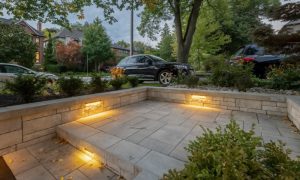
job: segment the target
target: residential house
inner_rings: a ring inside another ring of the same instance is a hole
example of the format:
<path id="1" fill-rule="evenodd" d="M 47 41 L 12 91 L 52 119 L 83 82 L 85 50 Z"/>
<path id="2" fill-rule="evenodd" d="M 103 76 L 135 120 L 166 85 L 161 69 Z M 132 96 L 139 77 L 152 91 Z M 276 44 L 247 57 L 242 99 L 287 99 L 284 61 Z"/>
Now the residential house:
<path id="1" fill-rule="evenodd" d="M 67 30 L 69 29 L 64 28 L 53 36 L 53 39 L 63 42 L 64 44 L 68 44 L 71 41 L 75 41 L 79 43 L 81 45 L 82 45 L 83 37 L 83 31 L 79 30 L 81 29 L 74 28 L 71 30 Z"/>
<path id="2" fill-rule="evenodd" d="M 295 33 L 299 32 L 300 34 L 300 18 L 299 20 L 293 21 L 291 21 L 284 25 L 281 30 L 283 32 L 292 33 L 290 34 Z"/>
<path id="3" fill-rule="evenodd" d="M 70 30 L 64 28 L 53 36 L 54 39 L 63 42 L 64 44 L 68 44 L 71 41 L 75 41 L 82 45 L 83 37 L 83 31 L 77 28 L 74 28 Z M 130 49 L 121 47 L 116 44 L 112 44 L 111 49 L 114 54 L 114 57 L 109 64 L 115 64 L 122 58 L 130 55 Z M 136 50 L 133 54 L 137 54 Z"/>
<path id="4" fill-rule="evenodd" d="M 0 18 L 0 21 L 1 23 L 12 24 L 14 23 L 21 26 L 32 38 L 32 41 L 37 43 L 37 47 L 36 58 L 35 60 L 36 64 L 40 64 L 43 62 L 44 56 L 44 45 L 43 47 L 44 40 L 44 36 L 42 32 L 42 23 L 40 22 L 37 23 L 37 29 L 28 24 L 27 22 L 23 20 L 19 21 L 14 21 L 16 20 L 10 19 Z"/>

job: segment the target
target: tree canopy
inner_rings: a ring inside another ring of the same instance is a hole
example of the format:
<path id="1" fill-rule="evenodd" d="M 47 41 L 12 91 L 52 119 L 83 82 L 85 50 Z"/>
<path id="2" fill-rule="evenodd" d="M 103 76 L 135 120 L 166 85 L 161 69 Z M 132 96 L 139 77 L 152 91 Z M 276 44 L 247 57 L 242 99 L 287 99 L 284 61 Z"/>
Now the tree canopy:
<path id="1" fill-rule="evenodd" d="M 158 45 L 159 52 L 159 56 L 164 59 L 168 61 L 173 61 L 176 59 L 173 56 L 173 49 L 172 45 L 175 38 L 173 37 L 171 33 L 168 25 L 166 23 L 162 31 L 161 36 L 161 40 Z"/>
<path id="2" fill-rule="evenodd" d="M 100 21 L 97 17 L 93 23 L 88 26 L 84 28 L 84 33 L 82 51 L 95 66 L 95 70 L 97 71 L 99 65 L 104 62 L 106 61 L 113 56 L 113 54 L 111 50 L 111 41 Z"/>
<path id="3" fill-rule="evenodd" d="M 31 36 L 26 33 L 19 25 L 11 24 L 6 24 L 0 23 L 0 62 L 8 63 L 9 62 L 16 62 L 21 65 L 28 67 L 32 67 L 34 63 L 35 59 L 35 54 L 37 50 L 36 43 L 32 41 L 32 40 Z"/>
<path id="4" fill-rule="evenodd" d="M 289 27 L 283 27 L 282 30 L 277 33 L 275 31 L 271 26 L 266 24 L 263 24 L 254 31 L 253 36 L 256 42 L 261 45 L 265 47 L 270 51 L 271 51 L 288 55 L 289 63 L 295 63 L 300 64 L 300 31 L 296 32 L 290 31 Z M 294 3 L 288 3 L 281 6 L 272 8 L 272 11 L 269 11 L 267 15 L 272 20 L 290 21 L 292 22 L 300 19 L 300 15 L 299 11 L 300 7 L 300 2 Z"/>

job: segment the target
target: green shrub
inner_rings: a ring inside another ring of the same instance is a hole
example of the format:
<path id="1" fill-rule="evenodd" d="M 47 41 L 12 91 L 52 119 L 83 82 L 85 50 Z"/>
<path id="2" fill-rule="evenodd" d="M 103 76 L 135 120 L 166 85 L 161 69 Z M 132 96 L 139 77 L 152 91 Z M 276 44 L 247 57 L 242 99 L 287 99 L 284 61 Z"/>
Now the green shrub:
<path id="1" fill-rule="evenodd" d="M 30 75 L 18 75 L 14 80 L 5 82 L 5 89 L 11 92 L 16 95 L 20 96 L 21 100 L 25 102 L 29 102 L 33 100 L 34 96 L 35 96 L 41 93 L 44 88 L 46 84 L 46 79 L 42 77 L 38 76 Z"/>
<path id="2" fill-rule="evenodd" d="M 252 79 L 253 75 L 252 71 L 253 69 L 253 65 L 249 64 L 241 65 L 231 65 L 225 63 L 221 64 L 220 64 L 213 69 L 213 74 L 212 72 L 211 80 L 214 85 L 225 87 L 234 87 L 238 88 L 239 91 L 246 91 L 246 89 L 252 87 L 253 83 Z"/>
<path id="3" fill-rule="evenodd" d="M 224 57 L 220 55 L 221 56 L 210 56 L 203 59 L 203 61 L 202 65 L 204 69 L 204 71 L 209 72 L 211 72 L 213 69 L 221 64 L 223 64 L 225 62 L 225 58 Z"/>
<path id="4" fill-rule="evenodd" d="M 189 88 L 194 88 L 198 86 L 199 84 L 199 77 L 197 76 L 185 76 L 183 79 L 183 84 L 187 85 Z"/>
<path id="5" fill-rule="evenodd" d="M 255 137 L 253 128 L 248 133 L 239 128 L 236 122 L 232 121 L 226 127 L 225 129 L 218 128 L 215 133 L 209 130 L 205 130 L 205 133 L 201 137 L 197 137 L 196 140 L 191 142 L 186 149 L 189 153 L 188 161 L 183 170 L 179 171 L 175 170 L 170 170 L 168 174 L 164 175 L 163 179 L 177 180 L 188 179 L 221 179 L 225 180 L 250 179 L 298 179 L 300 176 L 300 160 L 293 160 L 289 158 L 290 151 L 285 149 L 281 142 L 277 143 L 273 142 L 263 144 L 261 137 Z"/>
<path id="6" fill-rule="evenodd" d="M 115 90 L 117 90 L 121 89 L 123 84 L 126 84 L 127 80 L 123 77 L 117 77 L 119 78 L 112 79 L 110 82 L 110 83 Z"/>
<path id="7" fill-rule="evenodd" d="M 84 86 L 83 81 L 77 77 L 71 76 L 69 77 L 71 78 L 64 78 L 64 77 L 59 79 L 58 82 L 60 89 L 63 93 L 69 96 L 73 96 L 79 94 L 83 88 Z"/>
<path id="8" fill-rule="evenodd" d="M 127 76 L 127 80 L 129 83 L 131 87 L 137 87 L 139 84 L 139 79 L 137 77 L 131 76 Z"/>
<path id="9" fill-rule="evenodd" d="M 92 76 L 91 85 L 93 89 L 94 92 L 101 92 L 105 91 L 105 90 L 108 86 L 108 82 L 104 80 L 101 79 L 101 75 L 99 74 L 93 74 Z"/>
<path id="10" fill-rule="evenodd" d="M 300 66 L 290 65 L 282 65 L 284 66 L 276 67 L 272 68 L 270 72 L 269 72 L 267 76 L 268 78 L 271 82 L 271 87 L 275 89 L 299 89 L 300 87 Z"/>
<path id="11" fill-rule="evenodd" d="M 272 84 L 272 82 L 268 79 L 262 79 L 255 77 L 252 78 L 253 84 L 253 86 L 256 87 L 271 88 Z"/>

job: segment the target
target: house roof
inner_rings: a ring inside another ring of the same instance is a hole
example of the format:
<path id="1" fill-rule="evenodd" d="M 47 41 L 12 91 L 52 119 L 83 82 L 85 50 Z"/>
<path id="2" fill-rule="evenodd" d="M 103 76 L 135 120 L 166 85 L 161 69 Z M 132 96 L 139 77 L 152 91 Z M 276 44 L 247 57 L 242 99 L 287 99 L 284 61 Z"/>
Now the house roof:
<path id="1" fill-rule="evenodd" d="M 32 31 L 33 35 L 40 36 L 44 36 L 42 32 L 40 31 L 39 31 L 30 25 L 25 21 L 24 20 L 18 21 L 14 21 L 16 20 L 10 19 L 0 18 L 0 22 L 7 24 L 11 24 L 16 23 L 14 24 L 22 25 L 26 26 Z"/>
<path id="2" fill-rule="evenodd" d="M 300 19 L 298 20 L 288 22 L 285 26 L 291 26 L 295 25 L 300 24 Z"/>
<path id="3" fill-rule="evenodd" d="M 76 40 L 78 40 L 82 38 L 83 36 L 83 32 L 80 30 L 75 28 L 71 30 L 69 30 L 65 28 L 64 29 L 60 31 L 54 35 L 54 38 L 63 38 L 70 37 Z"/>
<path id="4" fill-rule="evenodd" d="M 121 50 L 130 51 L 130 49 L 122 47 L 116 44 L 112 44 L 111 47 L 112 48 Z"/>

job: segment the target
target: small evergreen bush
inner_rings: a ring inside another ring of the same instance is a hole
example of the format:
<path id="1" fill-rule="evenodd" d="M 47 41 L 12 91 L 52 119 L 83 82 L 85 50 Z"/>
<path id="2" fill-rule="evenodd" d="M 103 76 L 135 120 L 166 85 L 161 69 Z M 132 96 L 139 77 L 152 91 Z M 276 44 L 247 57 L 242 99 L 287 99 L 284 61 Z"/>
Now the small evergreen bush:
<path id="1" fill-rule="evenodd" d="M 221 64 L 220 64 L 213 69 L 213 72 L 211 78 L 211 82 L 215 85 L 225 87 L 234 87 L 238 88 L 239 91 L 246 91 L 246 89 L 251 88 L 253 85 L 252 76 L 253 78 L 253 65 L 249 64 L 239 65 L 231 65 L 225 63 Z"/>
<path id="2" fill-rule="evenodd" d="M 182 171 L 171 170 L 166 174 L 164 175 L 163 179 L 177 180 L 188 179 L 220 179 L 227 180 L 250 179 L 299 179 L 300 175 L 300 160 L 292 160 L 289 156 L 291 150 L 286 150 L 281 142 L 277 143 L 273 142 L 263 144 L 261 137 L 255 137 L 253 128 L 248 133 L 239 128 L 236 122 L 232 121 L 226 127 L 225 129 L 217 128 L 217 130 L 214 134 L 211 130 L 205 129 L 203 135 L 190 143 L 186 149 L 189 153 L 188 161 Z"/>
<path id="3" fill-rule="evenodd" d="M 116 90 L 117 90 L 121 89 L 123 84 L 126 84 L 127 80 L 123 77 L 117 77 L 119 78 L 112 79 L 110 82 L 111 86 Z"/>
<path id="4" fill-rule="evenodd" d="M 131 76 L 127 76 L 127 80 L 129 83 L 131 87 L 137 87 L 139 84 L 139 79 L 137 77 Z"/>
<path id="5" fill-rule="evenodd" d="M 33 100 L 34 96 L 41 94 L 42 90 L 45 88 L 47 80 L 44 78 L 39 76 L 31 75 L 18 75 L 14 80 L 5 82 L 5 86 L 4 88 L 9 91 L 16 95 L 20 96 L 21 100 L 25 102 L 29 102 Z"/>
<path id="6" fill-rule="evenodd" d="M 91 85 L 94 92 L 101 92 L 105 91 L 105 90 L 108 86 L 108 82 L 104 80 L 103 81 L 100 74 L 93 74 L 92 76 Z"/>
<path id="7" fill-rule="evenodd" d="M 68 78 L 64 78 L 64 77 L 59 79 L 58 82 L 60 89 L 63 93 L 69 96 L 73 96 L 79 94 L 83 88 L 84 86 L 83 81 L 77 77 L 71 76 Z"/>
<path id="8" fill-rule="evenodd" d="M 198 86 L 199 84 L 199 78 L 198 76 L 194 76 L 190 75 L 192 76 L 186 76 L 183 78 L 183 82 L 186 86 L 187 84 L 187 87 L 192 88 L 194 88 Z"/>
<path id="9" fill-rule="evenodd" d="M 272 68 L 270 72 L 269 72 L 267 76 L 268 78 L 271 82 L 271 87 L 275 89 L 285 89 L 283 90 L 290 89 L 299 89 L 300 87 L 300 66 L 292 65 L 282 65 L 284 66 L 276 67 Z"/>

